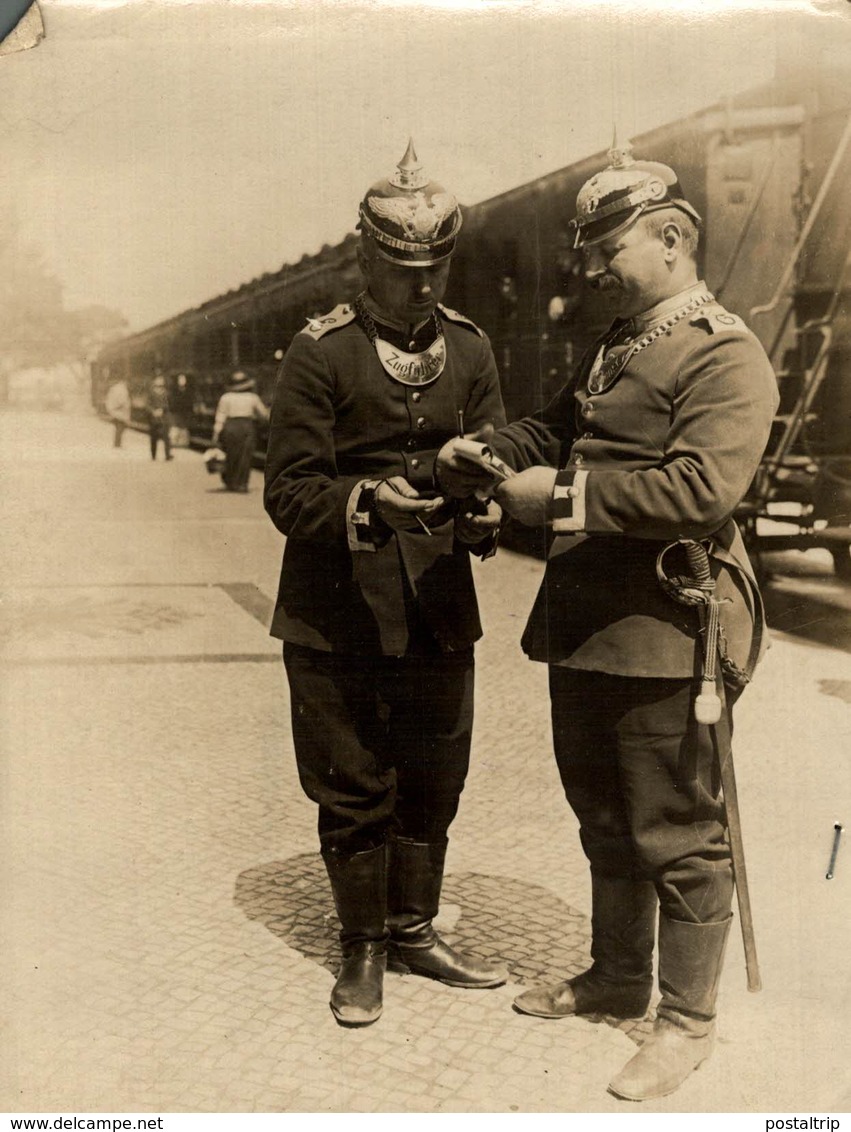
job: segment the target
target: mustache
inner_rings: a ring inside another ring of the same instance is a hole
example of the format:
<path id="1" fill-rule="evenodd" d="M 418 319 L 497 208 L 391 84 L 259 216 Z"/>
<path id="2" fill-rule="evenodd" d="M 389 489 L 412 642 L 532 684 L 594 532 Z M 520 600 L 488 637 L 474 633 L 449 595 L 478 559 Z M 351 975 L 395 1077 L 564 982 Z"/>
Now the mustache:
<path id="1" fill-rule="evenodd" d="M 593 290 L 602 291 L 607 291 L 620 286 L 620 281 L 613 275 L 609 274 L 605 274 L 588 281 Z"/>

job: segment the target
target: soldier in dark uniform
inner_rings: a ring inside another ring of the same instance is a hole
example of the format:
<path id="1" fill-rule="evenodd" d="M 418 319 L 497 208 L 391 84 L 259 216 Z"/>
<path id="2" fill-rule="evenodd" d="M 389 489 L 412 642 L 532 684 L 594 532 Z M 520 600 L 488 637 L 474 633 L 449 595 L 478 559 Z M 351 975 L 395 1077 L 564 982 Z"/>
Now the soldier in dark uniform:
<path id="1" fill-rule="evenodd" d="M 612 299 L 620 316 L 579 365 L 575 378 L 538 414 L 498 431 L 488 445 L 516 473 L 494 493 L 505 511 L 527 525 L 550 523 L 555 535 L 543 583 L 522 642 L 529 657 L 549 664 L 555 754 L 568 801 L 576 813 L 592 879 L 592 966 L 588 972 L 549 988 L 528 990 L 515 1001 L 519 1012 L 550 1018 L 597 1012 L 623 1018 L 644 1016 L 651 998 L 654 939 L 659 906 L 658 974 L 661 997 L 653 1033 L 609 1087 L 619 1097 L 638 1101 L 671 1093 L 711 1053 L 716 994 L 730 922 L 733 881 L 725 815 L 710 732 L 695 719 L 695 701 L 702 661 L 697 610 L 671 599 L 656 575 L 689 576 L 683 540 L 705 540 L 721 616 L 727 706 L 717 727 L 730 733 L 732 705 L 762 649 L 761 602 L 733 513 L 759 465 L 778 400 L 774 374 L 760 344 L 738 317 L 723 310 L 696 275 L 699 217 L 668 166 L 634 161 L 626 147 L 610 151 L 610 166 L 584 184 L 577 198 L 576 245 L 583 250 L 586 281 Z M 485 478 L 462 458 L 465 441 L 445 446 L 437 462 L 437 480 L 447 492 L 466 493 Z"/>
<path id="2" fill-rule="evenodd" d="M 283 639 L 298 770 L 304 790 L 319 806 L 319 837 L 341 925 L 342 965 L 329 1004 L 340 1023 L 361 1026 L 379 1017 L 388 951 L 394 966 L 460 987 L 494 987 L 506 981 L 507 972 L 453 950 L 434 932 L 449 826 L 455 815 L 468 767 L 473 709 L 473 643 L 482 635 L 468 555 L 490 552 L 501 517 L 498 505 L 448 504 L 434 491 L 433 468 L 437 451 L 463 420 L 470 429 L 505 423 L 497 373 L 489 341 L 474 323 L 441 305 L 461 218 L 457 200 L 424 173 L 410 144 L 395 173 L 369 189 L 360 207 L 359 262 L 367 287 L 354 301 L 310 322 L 293 341 L 280 369 L 272 407 L 264 502 L 274 524 L 287 538 L 272 633 Z"/>

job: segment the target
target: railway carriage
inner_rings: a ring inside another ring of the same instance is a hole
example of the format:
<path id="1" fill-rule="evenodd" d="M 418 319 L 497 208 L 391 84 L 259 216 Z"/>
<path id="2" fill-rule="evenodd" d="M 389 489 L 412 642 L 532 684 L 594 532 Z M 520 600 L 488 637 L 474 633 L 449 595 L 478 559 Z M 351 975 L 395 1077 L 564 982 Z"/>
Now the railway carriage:
<path id="1" fill-rule="evenodd" d="M 744 318 L 766 346 L 780 381 L 781 405 L 766 455 L 740 517 L 753 549 L 822 546 L 830 548 L 840 574 L 851 575 L 851 427 L 851 214 L 847 187 L 851 180 L 851 98 L 848 68 L 824 66 L 815 77 L 788 69 L 780 80 L 632 139 L 637 156 L 674 165 L 689 197 L 704 219 L 702 275 L 721 302 Z M 567 226 L 579 186 L 606 161 L 601 153 L 464 210 L 464 227 L 455 256 L 447 301 L 483 326 L 493 342 L 509 419 L 535 410 L 567 379 L 584 349 L 609 320 L 602 298 L 586 289 Z M 126 378 L 140 424 L 146 382 L 157 372 L 172 381 L 180 371 L 189 375 L 195 405 L 189 431 L 199 445 L 209 439 L 216 403 L 229 374 L 237 365 L 256 378 L 260 395 L 269 400 L 278 361 L 304 322 L 354 295 L 359 288 L 355 234 L 341 242 L 106 348 L 93 365 L 93 400 L 100 409 L 110 381 Z"/>

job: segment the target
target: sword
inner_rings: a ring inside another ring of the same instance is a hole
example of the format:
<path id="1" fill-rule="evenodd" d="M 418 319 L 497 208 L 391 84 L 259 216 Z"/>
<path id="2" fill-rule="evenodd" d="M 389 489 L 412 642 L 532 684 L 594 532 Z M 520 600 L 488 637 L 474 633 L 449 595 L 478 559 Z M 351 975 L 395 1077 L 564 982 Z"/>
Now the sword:
<path id="1" fill-rule="evenodd" d="M 716 724 L 710 724 L 709 728 L 714 751 L 719 767 L 730 842 L 732 863 L 746 964 L 748 990 L 755 993 L 762 989 L 745 863 L 739 806 L 729 729 L 725 724 L 723 730 L 726 741 L 722 744 L 719 735 L 719 729 Z"/>
<path id="2" fill-rule="evenodd" d="M 730 731 L 722 699 L 718 694 L 719 686 L 723 696 L 723 680 L 716 675 L 719 633 L 719 602 L 714 596 L 715 583 L 710 570 L 708 553 L 702 543 L 684 538 L 681 542 L 687 557 L 692 578 L 667 579 L 661 563 L 666 550 L 661 552 L 657 561 L 657 575 L 667 593 L 682 603 L 698 607 L 704 639 L 704 663 L 700 692 L 695 701 L 695 716 L 699 724 L 707 726 L 719 768 L 730 843 L 731 857 L 746 963 L 748 991 L 758 992 L 762 987 L 757 954 L 745 861 Z"/>

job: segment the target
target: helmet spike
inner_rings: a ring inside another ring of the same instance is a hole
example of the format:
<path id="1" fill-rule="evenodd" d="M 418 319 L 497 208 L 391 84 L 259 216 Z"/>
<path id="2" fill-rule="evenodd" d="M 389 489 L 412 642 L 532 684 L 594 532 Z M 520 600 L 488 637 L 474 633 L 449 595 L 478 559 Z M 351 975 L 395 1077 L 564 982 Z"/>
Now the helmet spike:
<path id="1" fill-rule="evenodd" d="M 393 262 L 417 266 L 426 266 L 442 261 L 453 253 L 456 237 L 462 223 L 462 216 L 457 200 L 425 172 L 416 154 L 413 139 L 409 137 L 405 153 L 391 176 L 375 183 L 367 192 L 360 205 L 358 228 L 376 244 L 380 256 Z"/>
<path id="2" fill-rule="evenodd" d="M 397 166 L 397 173 L 390 178 L 390 183 L 402 188 L 413 189 L 421 188 L 428 183 L 429 178 L 423 171 L 422 166 L 418 159 L 414 146 L 413 140 L 410 136 L 405 153 Z"/>
<path id="3" fill-rule="evenodd" d="M 409 136 L 407 148 L 405 153 L 399 164 L 398 168 L 419 168 L 418 160 L 414 146 L 413 139 Z"/>
<path id="4" fill-rule="evenodd" d="M 627 141 L 621 146 L 618 145 L 617 136 L 617 126 L 615 125 L 613 129 L 613 136 L 612 145 L 607 154 L 609 161 L 609 167 L 615 169 L 622 169 L 631 167 L 634 163 L 632 142 Z"/>

